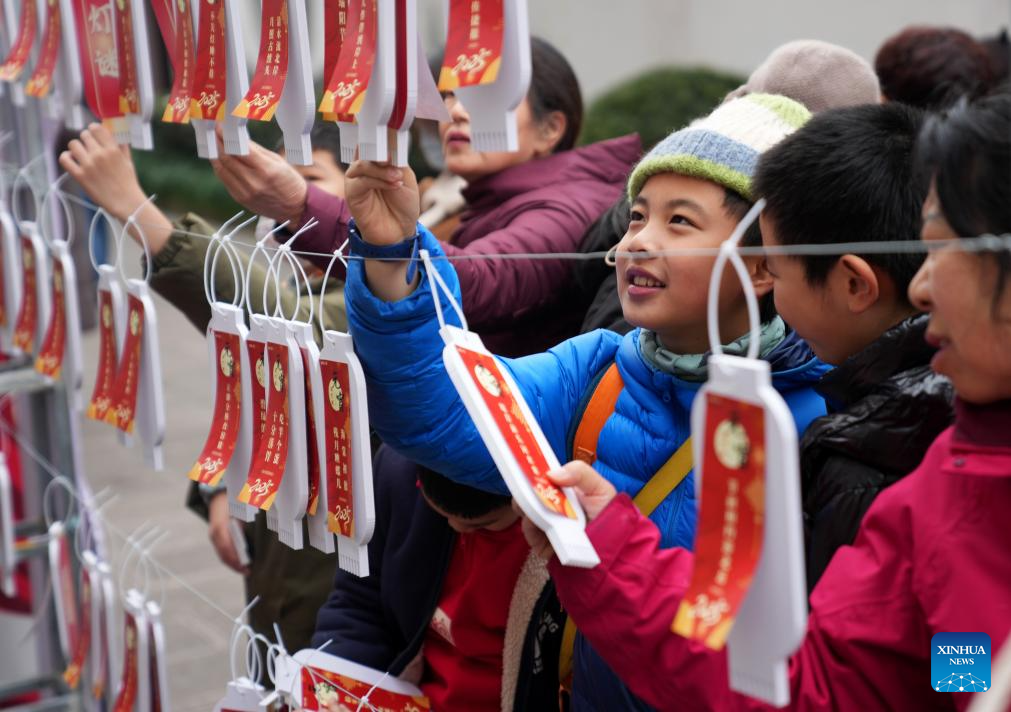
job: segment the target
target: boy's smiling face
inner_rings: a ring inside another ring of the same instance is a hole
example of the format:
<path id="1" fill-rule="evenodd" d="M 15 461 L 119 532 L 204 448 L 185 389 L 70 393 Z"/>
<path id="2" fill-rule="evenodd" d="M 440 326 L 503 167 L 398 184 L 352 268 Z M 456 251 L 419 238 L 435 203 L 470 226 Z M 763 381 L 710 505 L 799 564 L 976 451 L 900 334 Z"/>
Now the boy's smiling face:
<path id="1" fill-rule="evenodd" d="M 706 309 L 710 277 L 715 257 L 674 255 L 644 258 L 618 257 L 616 265 L 619 295 L 625 318 L 631 324 L 657 332 L 663 346 L 676 353 L 702 353 L 709 350 Z M 725 207 L 726 189 L 710 181 L 672 173 L 659 173 L 649 178 L 632 204 L 629 229 L 617 247 L 619 252 L 651 252 L 674 248 L 716 248 L 730 235 L 738 222 Z M 726 269 L 721 286 L 720 319 L 723 344 L 731 341 L 748 331 L 748 318 L 743 293 L 733 269 Z M 769 291 L 763 279 L 755 282 L 759 299 Z M 753 272 L 759 260 L 747 259 L 749 271 Z"/>

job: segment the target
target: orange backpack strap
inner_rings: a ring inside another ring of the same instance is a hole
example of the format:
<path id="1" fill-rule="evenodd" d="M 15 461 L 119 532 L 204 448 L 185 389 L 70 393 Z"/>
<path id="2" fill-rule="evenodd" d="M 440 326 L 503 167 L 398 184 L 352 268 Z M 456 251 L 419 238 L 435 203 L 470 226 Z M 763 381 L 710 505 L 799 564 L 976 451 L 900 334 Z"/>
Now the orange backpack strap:
<path id="1" fill-rule="evenodd" d="M 623 388 L 623 380 L 616 363 L 612 363 L 599 379 L 583 411 L 582 416 L 572 441 L 572 457 L 592 465 L 596 459 L 598 439 L 606 421 L 614 412 L 616 402 Z"/>

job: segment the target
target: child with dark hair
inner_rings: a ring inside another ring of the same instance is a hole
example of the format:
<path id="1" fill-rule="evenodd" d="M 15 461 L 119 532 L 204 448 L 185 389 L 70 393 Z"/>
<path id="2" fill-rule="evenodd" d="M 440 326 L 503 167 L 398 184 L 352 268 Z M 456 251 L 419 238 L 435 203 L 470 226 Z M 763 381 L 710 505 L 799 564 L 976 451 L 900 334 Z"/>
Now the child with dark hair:
<path id="1" fill-rule="evenodd" d="M 960 98 L 982 96 L 994 86 L 994 70 L 988 51 L 982 44 L 966 33 L 955 28 L 912 26 L 889 38 L 878 50 L 874 63 L 881 85 L 882 96 L 886 101 L 899 102 L 924 109 L 941 109 L 951 105 Z"/>
<path id="2" fill-rule="evenodd" d="M 384 445 L 376 455 L 376 469 L 385 475 L 376 481 L 376 530 L 369 546 L 370 576 L 364 579 L 338 570 L 331 594 L 319 612 L 313 646 L 331 641 L 324 651 L 418 684 L 437 710 L 546 710 L 558 707 L 558 653 L 565 620 L 549 582 L 545 562 L 530 553 L 508 496 L 473 489 L 415 465 Z"/>
<path id="3" fill-rule="evenodd" d="M 1011 633 L 1011 560 L 1005 544 L 1011 540 L 1011 254 L 1008 243 L 1011 226 L 1011 95 L 1005 93 L 953 108 L 947 115 L 928 118 L 916 146 L 932 186 L 923 205 L 922 242 L 931 249 L 907 292 L 914 307 L 930 314 L 925 339 L 939 349 L 930 362 L 934 371 L 951 379 L 956 396 L 954 425 L 936 437 L 917 469 L 881 493 L 868 510 L 853 545 L 840 548 L 811 595 L 807 635 L 788 663 L 790 710 L 965 710 L 979 701 L 991 710 L 1007 709 L 1009 688 L 1005 677 L 971 685 L 931 676 L 932 637 L 941 631 L 986 633 L 995 651 Z M 661 710 L 772 711 L 776 707 L 731 691 L 727 684 L 727 651 L 716 651 L 672 633 L 669 627 L 683 598 L 695 563 L 693 554 L 683 548 L 661 549 L 659 531 L 614 487 L 585 463 L 573 462 L 550 476 L 559 486 L 575 486 L 590 522 L 586 530 L 603 562 L 593 570 L 563 567 L 554 559 L 548 564 L 561 601 L 580 629 L 635 692 Z M 958 241 L 988 234 L 1004 236 L 989 252 L 959 250 Z M 551 553 L 545 536 L 527 521 L 523 528 L 535 551 Z M 893 447 L 902 448 L 905 433 L 900 428 L 892 433 Z"/>
<path id="4" fill-rule="evenodd" d="M 808 587 L 812 590 L 838 547 L 852 543 L 865 512 L 879 492 L 916 468 L 930 444 L 952 419 L 950 383 L 942 376 L 932 373 L 929 365 L 935 349 L 923 339 L 928 322 L 906 295 L 909 283 L 923 261 L 922 254 L 897 252 L 818 256 L 767 255 L 777 310 L 824 362 L 838 367 L 824 376 L 816 389 L 824 396 L 830 412 L 812 423 L 801 439 L 801 476 L 805 520 Z M 914 147 L 923 117 L 918 110 L 899 104 L 865 106 L 824 112 L 764 155 L 756 172 L 755 191 L 768 202 L 760 220 L 764 245 L 774 247 L 807 244 L 837 245 L 852 242 L 881 242 L 919 239 L 921 208 L 929 180 L 914 167 Z"/>

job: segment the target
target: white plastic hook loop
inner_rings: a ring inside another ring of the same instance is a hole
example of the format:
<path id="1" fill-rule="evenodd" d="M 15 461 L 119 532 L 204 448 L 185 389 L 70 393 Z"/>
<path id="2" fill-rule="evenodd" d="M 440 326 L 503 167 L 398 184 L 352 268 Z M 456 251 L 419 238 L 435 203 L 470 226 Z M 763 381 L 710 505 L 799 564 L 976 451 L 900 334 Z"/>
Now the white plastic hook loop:
<path id="1" fill-rule="evenodd" d="M 96 230 L 100 218 L 104 218 L 105 222 L 116 232 L 122 229 L 107 211 L 100 207 L 98 207 L 90 223 L 88 235 L 88 251 L 89 259 L 95 271 L 99 272 L 99 265 L 95 257 L 94 248 L 96 240 Z M 114 240 L 110 243 L 116 251 L 116 260 L 108 262 L 107 264 L 117 264 L 119 251 L 118 244 L 118 240 Z"/>
<path id="2" fill-rule="evenodd" d="M 242 211 L 228 220 L 213 234 L 205 254 L 204 267 L 204 282 L 205 296 L 209 304 L 217 303 L 216 282 L 215 278 L 217 262 L 222 251 L 224 250 L 232 275 L 234 287 L 234 292 L 231 304 L 235 306 L 242 304 L 245 284 L 245 277 L 239 257 L 230 241 L 233 234 L 255 220 L 257 216 L 252 216 L 223 236 L 224 229 L 244 213 Z"/>
<path id="3" fill-rule="evenodd" d="M 246 666 L 247 678 L 252 681 L 259 682 L 260 669 L 262 664 L 258 647 L 255 645 L 256 637 L 255 633 L 249 625 L 243 621 L 248 612 L 261 600 L 258 594 L 251 600 L 235 619 L 229 648 L 230 652 L 229 658 L 231 677 L 233 681 L 238 681 L 239 677 L 236 662 L 237 647 L 243 633 L 248 637 L 245 648 L 244 657 Z"/>
<path id="4" fill-rule="evenodd" d="M 120 566 L 118 580 L 118 587 L 121 599 L 125 600 L 127 588 L 126 583 L 128 570 L 133 561 L 134 557 L 139 557 L 141 553 L 143 544 L 153 538 L 159 536 L 161 531 L 158 526 L 145 522 L 135 529 L 133 534 L 129 535 L 125 542 L 126 552 Z M 136 569 L 135 565 L 134 574 Z"/>
<path id="5" fill-rule="evenodd" d="M 760 198 L 736 226 L 729 238 L 720 245 L 720 250 L 713 266 L 709 286 L 707 305 L 707 321 L 711 354 L 723 354 L 719 328 L 719 296 L 723 270 L 728 260 L 732 264 L 741 284 L 748 310 L 750 333 L 747 358 L 754 359 L 758 357 L 760 342 L 760 317 L 757 296 L 746 267 L 737 249 L 741 239 L 747 230 L 757 219 L 765 205 L 765 200 Z"/>
<path id="6" fill-rule="evenodd" d="M 83 556 L 85 549 L 90 547 L 93 541 L 94 519 L 101 516 L 101 510 L 119 498 L 119 494 L 114 494 L 108 487 L 93 496 L 91 507 L 85 507 L 79 516 L 74 535 L 74 552 L 79 562 L 84 563 Z"/>
<path id="7" fill-rule="evenodd" d="M 422 249 L 420 253 L 421 260 L 427 273 L 440 327 L 445 327 L 446 325 L 438 293 L 440 289 L 446 296 L 450 304 L 456 313 L 464 330 L 469 330 L 462 308 L 445 282 L 442 277 L 434 267 L 428 250 Z"/>
<path id="8" fill-rule="evenodd" d="M 68 246 L 73 240 L 75 234 L 74 227 L 73 213 L 62 189 L 62 185 L 70 176 L 64 172 L 53 184 L 42 199 L 38 219 L 40 233 L 50 248 L 57 242 L 62 242 Z M 49 202 L 54 195 L 59 201 L 65 217 L 65 230 L 66 236 L 62 239 L 58 239 L 51 234 L 55 231 L 55 220 L 48 210 Z"/>
<path id="9" fill-rule="evenodd" d="M 324 303 L 324 299 L 326 291 L 335 262 L 339 260 L 344 266 L 346 271 L 348 264 L 345 254 L 345 250 L 349 244 L 349 239 L 345 239 L 344 243 L 335 250 L 324 273 L 323 280 L 320 287 L 319 304 L 317 315 L 320 334 L 326 333 Z"/>
<path id="10" fill-rule="evenodd" d="M 135 228 L 145 256 L 145 269 L 143 279 L 145 283 L 149 282 L 152 269 L 151 264 L 151 256 L 146 234 L 135 218 L 142 208 L 156 199 L 156 195 L 152 194 L 145 199 L 130 215 L 120 231 L 117 243 L 117 265 L 122 280 L 125 284 L 127 280 L 123 262 L 123 244 L 125 235 L 131 226 Z"/>
<path id="11" fill-rule="evenodd" d="M 280 245 L 270 260 L 269 273 L 273 276 L 275 288 L 275 307 L 272 315 L 278 316 L 287 321 L 294 321 L 299 312 L 301 303 L 301 289 L 295 289 L 295 304 L 291 317 L 286 317 L 283 312 L 281 300 L 281 284 L 280 280 L 281 268 L 279 257 L 285 260 L 292 272 L 295 279 L 301 277 L 309 293 L 310 311 L 307 322 L 311 323 L 314 315 L 313 310 L 312 290 L 306 273 L 300 262 L 293 256 L 290 245 L 302 234 L 319 224 L 317 219 L 313 218 L 308 221 L 286 241 Z"/>
<path id="12" fill-rule="evenodd" d="M 249 281 L 253 265 L 258 254 L 262 254 L 268 259 L 268 273 L 263 286 L 262 299 L 263 315 L 272 313 L 267 309 L 267 290 L 271 275 L 270 268 L 273 262 L 265 246 L 267 241 L 275 234 L 287 227 L 289 221 L 285 221 L 277 226 L 257 241 L 247 265 L 244 288 L 244 299 L 247 312 L 251 320 L 256 314 L 252 307 L 250 296 L 250 285 Z"/>
<path id="13" fill-rule="evenodd" d="M 61 522 L 65 527 L 76 508 L 77 495 L 74 486 L 67 477 L 60 475 L 53 478 L 47 485 L 43 493 L 43 515 L 47 530 L 57 521 Z M 68 495 L 67 510 L 64 516 L 58 520 L 54 519 L 52 511 L 52 497 L 56 487 L 64 489 Z"/>
<path id="14" fill-rule="evenodd" d="M 41 207 L 36 188 L 32 183 L 30 173 L 36 164 L 45 159 L 45 154 L 39 154 L 29 161 L 22 167 L 18 169 L 12 185 L 11 202 L 11 210 L 16 224 L 20 230 L 25 222 L 21 213 L 21 202 L 17 199 L 19 191 L 26 187 L 30 192 L 35 210 L 35 217 L 37 221 Z"/>

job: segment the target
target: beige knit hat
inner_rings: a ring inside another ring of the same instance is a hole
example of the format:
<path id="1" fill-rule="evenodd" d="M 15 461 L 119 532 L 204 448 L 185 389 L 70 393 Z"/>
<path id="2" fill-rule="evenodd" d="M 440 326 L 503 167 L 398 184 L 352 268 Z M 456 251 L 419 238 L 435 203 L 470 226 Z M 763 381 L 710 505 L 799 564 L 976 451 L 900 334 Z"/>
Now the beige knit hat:
<path id="1" fill-rule="evenodd" d="M 746 83 L 729 94 L 727 100 L 753 93 L 767 93 L 783 95 L 804 104 L 813 114 L 829 109 L 880 102 L 880 88 L 878 78 L 869 62 L 850 50 L 840 46 L 817 40 L 796 40 L 780 46 L 753 72 Z"/>

